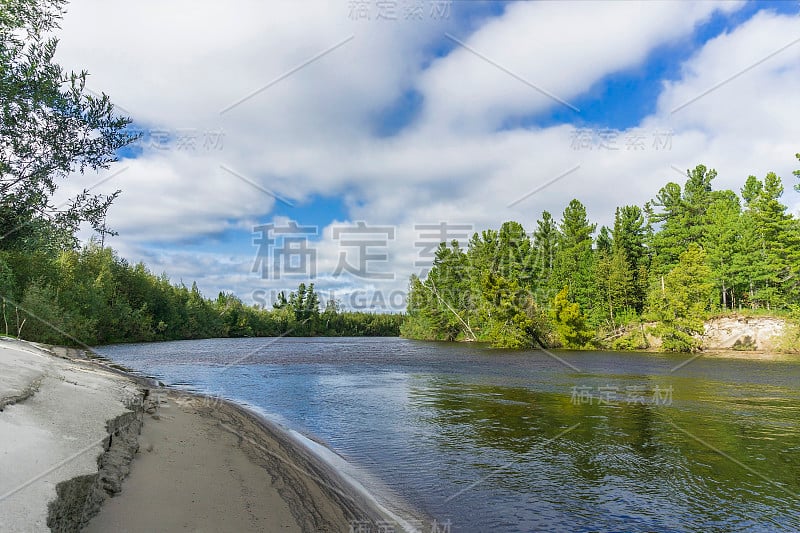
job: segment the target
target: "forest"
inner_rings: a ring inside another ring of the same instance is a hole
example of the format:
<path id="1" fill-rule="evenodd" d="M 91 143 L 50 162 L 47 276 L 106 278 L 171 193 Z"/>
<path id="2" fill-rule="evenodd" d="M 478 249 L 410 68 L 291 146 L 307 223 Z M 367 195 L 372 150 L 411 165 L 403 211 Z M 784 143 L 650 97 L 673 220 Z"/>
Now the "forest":
<path id="1" fill-rule="evenodd" d="M 235 294 L 222 292 L 214 300 L 203 297 L 196 285 L 173 284 L 166 275 L 155 276 L 141 263 L 133 265 L 120 258 L 109 248 L 92 241 L 86 247 L 61 250 L 56 257 L 30 251 L 0 250 L 0 294 L 2 298 L 2 321 L 0 333 L 49 344 L 81 345 L 223 337 L 286 336 L 397 336 L 403 316 L 397 315 L 342 311 L 335 300 L 328 301 L 323 309 L 313 285 L 300 284 L 297 290 L 281 297 L 271 310 L 245 305 Z"/>
<path id="2" fill-rule="evenodd" d="M 615 349 L 647 349 L 646 331 L 662 339 L 664 351 L 694 351 L 698 346 L 697 334 L 702 332 L 704 320 L 713 315 L 735 312 L 766 313 L 797 318 L 800 301 L 800 222 L 781 201 L 785 190 L 781 178 L 770 172 L 763 180 L 749 175 L 739 191 L 713 189 L 716 171 L 700 165 L 688 171 L 685 184 L 667 183 L 645 206 L 627 205 L 615 209 L 613 227 L 598 227 L 588 219 L 586 208 L 577 198 L 570 202 L 558 221 L 545 210 L 530 236 L 518 222 L 506 222 L 498 229 L 475 233 L 464 250 L 457 241 L 439 245 L 433 267 L 426 278 L 411 277 L 406 321 L 400 330 L 405 337 L 424 339 L 483 341 L 499 347 L 551 346 L 577 349 L 600 347 Z"/>

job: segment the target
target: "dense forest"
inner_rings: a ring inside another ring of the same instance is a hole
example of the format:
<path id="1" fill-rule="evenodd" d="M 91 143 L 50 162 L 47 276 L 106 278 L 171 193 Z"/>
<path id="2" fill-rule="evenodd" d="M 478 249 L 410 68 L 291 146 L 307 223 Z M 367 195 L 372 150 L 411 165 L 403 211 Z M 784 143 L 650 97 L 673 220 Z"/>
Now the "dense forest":
<path id="1" fill-rule="evenodd" d="M 64 0 L 1 0 L 0 6 L 0 306 L 2 314 L 0 333 L 46 343 L 81 344 L 218 337 L 292 335 L 397 335 L 402 316 L 339 311 L 335 301 L 329 301 L 323 311 L 314 287 L 302 285 L 270 311 L 246 306 L 233 294 L 222 293 L 214 300 L 205 299 L 193 284 L 191 289 L 150 273 L 143 264 L 131 265 L 102 244 L 107 236 L 117 234 L 105 224 L 107 212 L 120 191 L 107 195 L 92 194 L 89 189 L 61 204 L 52 199 L 61 182 L 75 172 L 106 169 L 117 160 L 118 151 L 138 138 L 129 127 L 130 119 L 116 115 L 108 95 L 98 96 L 85 88 L 87 73 L 67 73 L 53 59 L 58 41 L 52 36 L 64 11 Z M 100 240 L 81 247 L 75 234 L 83 224 L 94 229 Z"/>
<path id="2" fill-rule="evenodd" d="M 626 205 L 615 210 L 613 227 L 598 227 L 588 219 L 584 204 L 572 199 L 558 222 L 545 210 L 530 236 L 518 222 L 506 222 L 500 229 L 475 233 L 464 250 L 457 241 L 441 244 L 427 279 L 411 278 L 407 319 L 400 331 L 410 338 L 484 341 L 500 347 L 561 346 L 568 348 L 607 347 L 618 349 L 647 348 L 645 331 L 662 339 L 664 350 L 691 351 L 698 346 L 695 334 L 702 332 L 703 321 L 712 314 L 736 311 L 759 312 L 797 316 L 800 302 L 800 223 L 781 202 L 784 190 L 781 178 L 770 172 L 763 180 L 749 175 L 738 195 L 732 190 L 713 190 L 715 171 L 700 165 L 687 172 L 686 184 L 668 183 L 645 206 Z"/>
<path id="3" fill-rule="evenodd" d="M 5 250 L 0 253 L 0 294 L 2 298 L 2 333 L 51 344 L 81 344 L 92 345 L 108 343 L 222 337 L 274 336 L 397 336 L 403 316 L 397 315 L 340 311 L 335 300 L 327 301 L 323 311 L 313 284 L 307 287 L 301 283 L 297 290 L 279 299 L 274 309 L 266 310 L 246 305 L 234 294 L 220 293 L 215 300 L 204 299 L 194 283 L 190 289 L 182 284 L 172 284 L 165 275 L 158 277 L 149 272 L 143 264 L 132 265 L 116 256 L 111 249 L 92 242 L 81 250 L 64 249 L 54 258 L 46 254 Z"/>

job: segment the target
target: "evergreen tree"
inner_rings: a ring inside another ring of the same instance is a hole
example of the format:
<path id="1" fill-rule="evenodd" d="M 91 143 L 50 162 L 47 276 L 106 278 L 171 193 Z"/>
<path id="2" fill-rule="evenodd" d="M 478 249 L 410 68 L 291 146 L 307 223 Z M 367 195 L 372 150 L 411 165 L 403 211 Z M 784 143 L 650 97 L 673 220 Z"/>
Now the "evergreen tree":
<path id="1" fill-rule="evenodd" d="M 658 322 L 652 332 L 663 340 L 662 348 L 667 351 L 694 351 L 700 343 L 694 335 L 703 333 L 703 323 L 711 306 L 714 290 L 711 271 L 707 264 L 706 254 L 699 245 L 692 243 L 687 250 L 680 255 L 678 264 L 667 273 L 661 285 L 657 284 L 650 292 L 648 304 L 649 318 Z"/>
<path id="2" fill-rule="evenodd" d="M 532 287 L 535 300 L 543 304 L 550 300 L 549 289 L 551 282 L 558 240 L 558 229 L 555 221 L 549 211 L 544 211 L 541 218 L 537 222 L 537 227 L 533 234 L 533 241 L 531 251 L 533 256 L 532 267 Z"/>
<path id="3" fill-rule="evenodd" d="M 610 255 L 612 251 L 613 245 L 613 238 L 610 231 L 607 226 L 602 226 L 596 240 L 596 249 L 598 253 Z"/>
<path id="4" fill-rule="evenodd" d="M 660 224 L 660 229 L 654 234 L 652 243 L 655 253 L 653 264 L 654 275 L 662 276 L 676 265 L 679 257 L 692 243 L 699 244 L 703 242 L 706 219 L 706 211 L 711 202 L 712 192 L 711 183 L 717 174 L 715 170 L 709 170 L 703 165 L 697 165 L 693 170 L 687 171 L 687 180 L 683 190 L 677 183 L 669 183 L 661 189 L 650 205 L 660 210 L 651 210 L 650 224 Z"/>
<path id="5" fill-rule="evenodd" d="M 631 284 L 629 294 L 629 303 L 637 312 L 641 312 L 644 308 L 649 280 L 648 272 L 649 266 L 649 258 L 645 243 L 648 238 L 648 228 L 645 222 L 645 215 L 640 207 L 627 205 L 616 209 L 614 227 L 612 235 L 615 254 L 622 253 L 627 264 L 631 277 Z"/>
<path id="6" fill-rule="evenodd" d="M 552 319 L 555 325 L 556 334 L 563 347 L 571 349 L 580 349 L 585 348 L 592 337 L 592 333 L 587 324 L 586 318 L 579 304 L 569 299 L 569 290 L 566 286 L 556 294 L 553 302 L 551 311 Z"/>
<path id="7" fill-rule="evenodd" d="M 596 307 L 612 327 L 617 324 L 617 317 L 621 311 L 633 308 L 634 283 L 634 275 L 630 268 L 623 249 L 616 247 L 598 251 L 598 257 L 596 263 L 596 274 L 599 300 Z"/>
<path id="8" fill-rule="evenodd" d="M 555 257 L 551 286 L 554 293 L 564 286 L 568 287 L 570 298 L 584 310 L 589 310 L 593 309 L 594 281 L 594 259 L 592 247 L 593 241 L 592 235 L 597 225 L 589 223 L 585 207 L 578 200 L 573 199 L 564 211 L 559 228 L 558 248 Z"/>
<path id="9" fill-rule="evenodd" d="M 779 200 L 783 193 L 783 186 L 780 178 L 775 173 L 769 173 L 763 182 L 753 176 L 749 177 L 742 191 L 746 204 L 743 222 L 753 230 L 747 243 L 752 247 L 746 252 L 750 259 L 750 266 L 748 270 L 750 282 L 750 295 L 753 305 L 764 305 L 768 309 L 786 304 L 786 295 L 788 286 L 796 277 L 797 244 L 794 218 L 786 212 L 786 207 Z"/>
<path id="10" fill-rule="evenodd" d="M 715 284 L 720 293 L 719 303 L 724 310 L 735 306 L 736 293 L 735 289 L 738 280 L 737 269 L 741 267 L 735 263 L 735 258 L 738 254 L 741 241 L 741 206 L 738 197 L 731 191 L 723 191 L 708 208 L 706 229 L 703 245 L 707 253 Z"/>

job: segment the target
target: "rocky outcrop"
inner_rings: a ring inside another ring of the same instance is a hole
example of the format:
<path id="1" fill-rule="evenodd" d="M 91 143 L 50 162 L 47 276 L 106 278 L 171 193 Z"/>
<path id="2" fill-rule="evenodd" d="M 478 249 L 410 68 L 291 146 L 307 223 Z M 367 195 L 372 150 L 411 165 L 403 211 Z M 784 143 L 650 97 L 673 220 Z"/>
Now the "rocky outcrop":
<path id="1" fill-rule="evenodd" d="M 773 351 L 778 349 L 778 344 L 786 326 L 786 321 L 780 318 L 766 317 L 727 316 L 714 318 L 705 323 L 704 332 L 702 337 L 703 349 L 715 349 L 761 351 Z"/>

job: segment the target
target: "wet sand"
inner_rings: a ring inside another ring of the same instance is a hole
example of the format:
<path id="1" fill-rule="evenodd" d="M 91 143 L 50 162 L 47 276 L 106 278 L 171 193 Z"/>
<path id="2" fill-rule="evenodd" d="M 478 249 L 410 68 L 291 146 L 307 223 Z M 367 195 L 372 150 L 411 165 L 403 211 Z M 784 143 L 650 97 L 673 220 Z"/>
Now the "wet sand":
<path id="1" fill-rule="evenodd" d="M 139 441 L 140 449 L 131 466 L 131 473 L 123 483 L 121 493 L 107 501 L 85 530 L 89 532 L 128 531 L 246 531 L 269 530 L 293 532 L 301 530 L 294 519 L 287 503 L 283 500 L 266 472 L 253 463 L 239 447 L 237 435 L 221 429 L 215 417 L 204 414 L 189 402 L 180 405 L 169 399 L 161 405 L 156 414 L 146 415 Z"/>
<path id="2" fill-rule="evenodd" d="M 367 499 L 351 489 L 332 468 L 323 463 L 284 433 L 236 405 L 220 400 L 163 389 L 150 395 L 158 400 L 155 412 L 145 415 L 139 444 L 140 448 L 131 465 L 131 473 L 123 483 L 121 493 L 107 501 L 85 530 L 89 532 L 120 531 L 284 531 L 330 532 L 349 531 L 351 522 L 366 520 L 377 523 L 386 519 Z"/>

